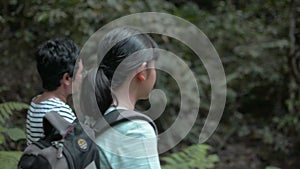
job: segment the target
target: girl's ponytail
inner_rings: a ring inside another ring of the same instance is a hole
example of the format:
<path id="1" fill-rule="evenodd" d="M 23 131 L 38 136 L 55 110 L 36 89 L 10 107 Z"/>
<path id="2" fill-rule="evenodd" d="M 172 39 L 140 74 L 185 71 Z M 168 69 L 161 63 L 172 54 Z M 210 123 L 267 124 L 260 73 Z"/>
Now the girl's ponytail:
<path id="1" fill-rule="evenodd" d="M 96 100 L 98 104 L 98 106 L 102 114 L 110 107 L 113 101 L 113 99 L 111 91 L 111 81 L 107 76 L 105 73 L 104 67 L 100 66 L 99 67 L 97 71 L 95 82 L 95 90 Z"/>

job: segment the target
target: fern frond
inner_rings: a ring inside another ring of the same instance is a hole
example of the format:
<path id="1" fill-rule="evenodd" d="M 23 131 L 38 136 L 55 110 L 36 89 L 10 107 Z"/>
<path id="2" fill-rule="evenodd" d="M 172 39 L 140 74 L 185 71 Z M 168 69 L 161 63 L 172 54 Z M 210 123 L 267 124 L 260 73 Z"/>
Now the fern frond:
<path id="1" fill-rule="evenodd" d="M 183 169 L 181 168 L 188 169 L 206 169 L 214 167 L 215 163 L 219 161 L 219 160 L 218 156 L 214 154 L 210 155 L 208 155 L 208 151 L 210 148 L 210 146 L 203 144 L 198 144 L 187 147 L 179 152 L 174 153 L 169 156 L 165 157 L 162 158 L 162 161 L 166 164 L 161 167 L 164 169 Z"/>
<path id="2" fill-rule="evenodd" d="M 3 123 L 5 120 L 6 119 L 13 114 L 13 111 L 20 111 L 24 109 L 28 109 L 29 107 L 29 105 L 25 103 L 19 102 L 15 102 L 11 101 L 13 102 L 8 102 L 0 103 L 0 123 Z"/>

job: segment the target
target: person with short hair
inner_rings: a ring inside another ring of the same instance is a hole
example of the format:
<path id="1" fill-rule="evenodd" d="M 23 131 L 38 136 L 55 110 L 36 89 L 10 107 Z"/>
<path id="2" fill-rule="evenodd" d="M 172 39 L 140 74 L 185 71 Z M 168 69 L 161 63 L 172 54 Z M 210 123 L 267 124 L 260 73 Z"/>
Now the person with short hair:
<path id="1" fill-rule="evenodd" d="M 43 93 L 33 98 L 30 104 L 30 107 L 27 114 L 26 125 L 27 145 L 31 144 L 32 142 L 37 141 L 44 136 L 43 123 L 43 118 L 47 112 L 56 111 L 65 119 L 71 123 L 76 119 L 76 116 L 68 104 L 66 104 L 67 98 L 72 92 L 77 90 L 81 81 L 82 75 L 83 66 L 81 61 L 76 64 L 77 59 L 80 51 L 79 47 L 71 40 L 56 39 L 54 40 L 49 40 L 42 44 L 38 49 L 36 55 L 37 69 L 42 81 L 42 85 L 44 89 Z M 72 83 L 74 88 L 72 90 Z"/>

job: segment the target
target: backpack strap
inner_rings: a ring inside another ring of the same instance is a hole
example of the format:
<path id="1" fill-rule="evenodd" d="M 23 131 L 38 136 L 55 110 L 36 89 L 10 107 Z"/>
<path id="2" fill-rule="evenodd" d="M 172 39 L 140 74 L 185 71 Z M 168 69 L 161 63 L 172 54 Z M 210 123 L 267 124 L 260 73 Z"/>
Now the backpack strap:
<path id="1" fill-rule="evenodd" d="M 56 112 L 54 111 L 47 113 L 46 114 L 43 119 L 43 127 L 45 136 L 47 136 L 51 134 L 53 131 L 53 127 L 56 130 L 61 137 L 65 136 L 69 131 L 73 125 L 67 121 L 61 116 Z"/>
<path id="2" fill-rule="evenodd" d="M 155 124 L 151 118 L 141 113 L 130 110 L 126 110 L 116 109 L 103 116 L 104 118 L 99 119 L 94 126 L 94 130 L 96 133 L 96 135 L 100 135 L 102 133 L 110 127 L 126 121 L 135 120 L 143 120 L 149 123 L 153 128 L 156 134 L 158 134 L 158 132 L 157 128 Z"/>

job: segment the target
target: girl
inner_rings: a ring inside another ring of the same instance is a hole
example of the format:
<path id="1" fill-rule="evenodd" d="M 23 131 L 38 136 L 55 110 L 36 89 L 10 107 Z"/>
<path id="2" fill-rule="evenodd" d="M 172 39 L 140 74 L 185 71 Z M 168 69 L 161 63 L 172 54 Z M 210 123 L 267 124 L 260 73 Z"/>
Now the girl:
<path id="1" fill-rule="evenodd" d="M 147 99 L 151 91 L 156 80 L 155 64 L 158 57 L 155 53 L 153 48 L 157 48 L 157 44 L 149 36 L 134 29 L 124 28 L 116 28 L 105 35 L 99 44 L 99 50 L 98 57 L 101 61 L 96 73 L 95 88 L 96 99 L 100 112 L 105 116 L 115 110 L 123 110 L 119 112 L 122 116 L 122 111 L 134 111 L 136 102 L 141 99 Z M 101 168 L 124 169 L 160 169 L 160 166 L 157 149 L 157 142 L 155 130 L 147 121 L 141 120 L 130 120 L 115 125 L 96 138 L 96 142 L 100 147 L 100 160 Z"/>

